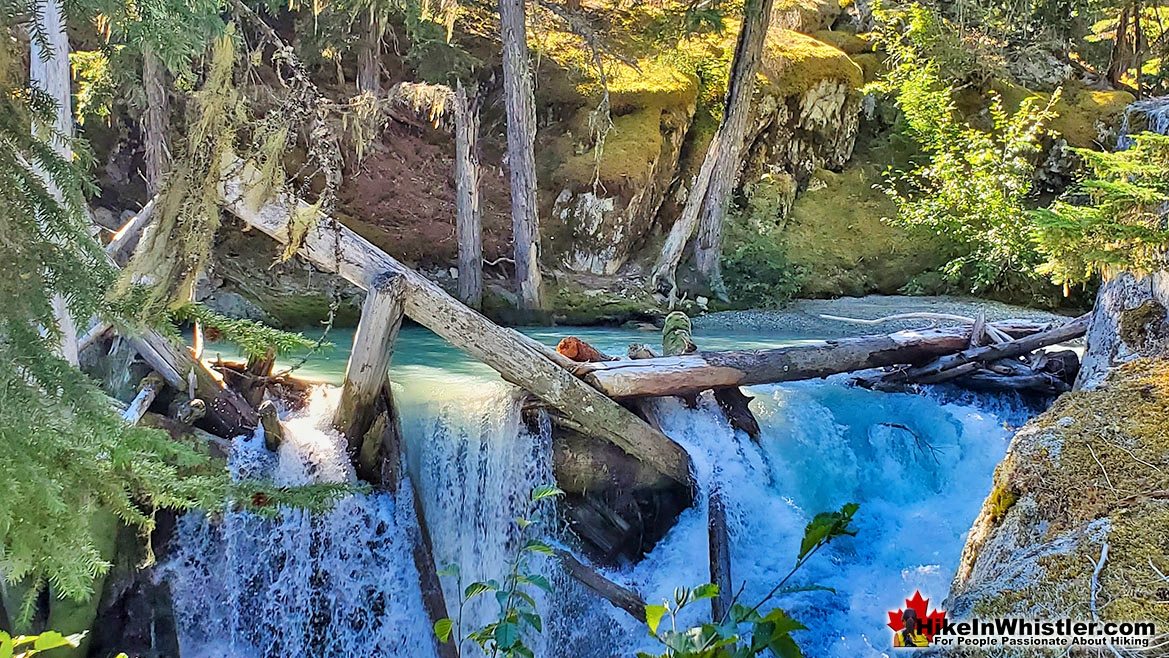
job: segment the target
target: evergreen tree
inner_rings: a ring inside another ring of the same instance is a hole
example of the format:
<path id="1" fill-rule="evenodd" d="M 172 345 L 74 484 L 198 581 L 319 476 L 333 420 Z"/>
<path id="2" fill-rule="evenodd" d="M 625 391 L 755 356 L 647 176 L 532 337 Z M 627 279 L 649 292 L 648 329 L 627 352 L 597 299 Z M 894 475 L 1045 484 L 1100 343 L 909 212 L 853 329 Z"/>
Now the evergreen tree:
<path id="1" fill-rule="evenodd" d="M 50 145 L 55 141 L 70 144 L 75 153 L 84 149 L 51 127 L 58 107 L 54 100 L 19 76 L 20 46 L 12 38 L 0 42 L 0 235 L 0 259 L 10 270 L 0 281 L 0 443 L 5 451 L 0 463 L 0 571 L 7 581 L 30 583 L 32 594 L 47 584 L 56 596 L 82 597 L 90 593 L 94 577 L 108 568 L 98 550 L 92 521 L 101 509 L 146 532 L 153 526 L 151 507 L 189 508 L 223 499 L 223 474 L 194 472 L 207 461 L 197 452 L 174 443 L 163 432 L 125 426 L 100 390 L 55 351 L 61 332 L 52 299 L 62 297 L 72 318 L 104 317 L 115 320 L 126 317 L 105 296 L 115 276 L 100 246 L 90 237 L 85 202 L 87 183 L 78 158 L 71 159 Z M 2 0 L 0 9 L 6 32 L 35 9 L 23 0 Z M 41 126 L 43 140 L 33 137 L 33 123 Z M 22 611 L 30 614 L 33 596 L 27 596 Z M 31 39 L 44 38 L 34 28 Z"/>

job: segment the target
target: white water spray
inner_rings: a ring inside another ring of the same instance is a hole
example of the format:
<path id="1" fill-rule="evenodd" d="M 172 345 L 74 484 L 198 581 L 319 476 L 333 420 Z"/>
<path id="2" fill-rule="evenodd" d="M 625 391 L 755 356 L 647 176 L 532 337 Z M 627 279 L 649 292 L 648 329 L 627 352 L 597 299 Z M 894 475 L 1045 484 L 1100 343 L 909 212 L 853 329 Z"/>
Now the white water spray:
<path id="1" fill-rule="evenodd" d="M 805 525 L 815 513 L 858 501 L 857 537 L 839 540 L 815 556 L 794 584 L 815 583 L 836 589 L 791 595 L 775 601 L 811 628 L 795 635 L 807 655 L 828 658 L 866 658 L 890 654 L 885 613 L 918 589 L 939 603 L 946 594 L 966 536 L 1011 436 L 1003 421 L 1019 424 L 1027 415 L 1014 403 L 982 397 L 977 405 L 950 397 L 878 393 L 850 387 L 839 379 L 754 388 L 754 408 L 764 432 L 758 445 L 730 428 L 709 398 L 695 411 L 669 399 L 656 402 L 663 429 L 691 452 L 703 494 L 640 565 L 607 575 L 640 590 L 651 603 L 670 597 L 674 588 L 708 582 L 705 492 L 718 485 L 726 502 L 735 584 L 746 583 L 742 599 L 754 603 L 791 569 Z M 422 610 L 417 575 L 410 553 L 413 506 L 397 505 L 392 495 L 346 497 L 332 512 L 316 516 L 288 510 L 276 522 L 233 511 L 212 522 L 193 515 L 182 520 L 169 570 L 184 657 L 389 656 L 429 657 L 429 623 Z M 460 564 L 463 582 L 503 576 L 517 545 L 514 517 L 527 513 L 530 488 L 552 482 L 549 432 L 524 428 L 514 389 L 474 374 L 428 370 L 426 378 L 398 390 L 411 477 L 419 486 L 438 564 Z M 548 562 L 536 566 L 553 580 L 555 595 L 539 599 L 546 632 L 530 642 L 540 658 L 627 658 L 650 646 L 644 629 L 624 613 L 579 588 Z M 332 411 L 327 399 L 317 397 L 308 416 L 290 421 L 290 438 L 276 459 L 266 454 L 258 437 L 238 441 L 231 468 L 238 476 L 266 475 L 286 484 L 352 479 L 338 436 L 317 427 Z M 490 620 L 495 601 L 485 596 L 464 612 L 464 631 Z M 447 578 L 442 584 L 453 615 L 461 585 Z"/>

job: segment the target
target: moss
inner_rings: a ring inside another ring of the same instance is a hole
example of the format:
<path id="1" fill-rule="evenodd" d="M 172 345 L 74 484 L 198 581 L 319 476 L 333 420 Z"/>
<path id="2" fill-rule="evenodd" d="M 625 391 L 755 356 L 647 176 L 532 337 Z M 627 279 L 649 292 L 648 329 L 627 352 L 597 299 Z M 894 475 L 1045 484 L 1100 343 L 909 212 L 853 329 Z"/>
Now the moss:
<path id="1" fill-rule="evenodd" d="M 1124 620 L 1154 620 L 1162 623 L 1169 622 L 1169 584 L 1156 572 L 1169 573 L 1169 501 L 1146 499 L 1111 516 L 1112 528 L 1108 535 L 1109 557 L 1100 579 L 1104 603 L 1101 609 L 1102 616 L 1109 619 Z"/>
<path id="2" fill-rule="evenodd" d="M 864 83 L 867 84 L 877 81 L 887 70 L 884 57 L 876 53 L 860 53 L 849 56 L 861 69 Z"/>
<path id="3" fill-rule="evenodd" d="M 1166 319 L 1166 310 L 1164 306 L 1154 300 L 1150 299 L 1136 307 L 1125 311 L 1119 317 L 1118 333 L 1123 342 L 1130 346 L 1137 347 L 1144 344 L 1147 336 L 1151 333 L 1156 332 Z"/>
<path id="4" fill-rule="evenodd" d="M 1117 126 L 1126 107 L 1136 98 L 1126 91 L 1088 89 L 1070 82 L 1063 89 L 1060 99 L 1054 107 L 1058 115 L 1048 127 L 1064 138 L 1071 146 L 1085 148 L 1099 147 L 1100 129 Z M 1036 96 L 1044 103 L 1050 98 L 1050 93 L 1034 92 L 1021 86 L 1006 81 L 993 81 L 990 88 L 1001 94 L 1008 108 L 1015 109 L 1025 98 Z"/>
<path id="5" fill-rule="evenodd" d="M 771 93 L 781 97 L 803 94 L 825 80 L 844 80 L 853 88 L 859 88 L 863 83 L 863 71 L 842 50 L 809 36 L 789 30 L 771 30 L 768 35 L 765 56 L 760 70 Z"/>
<path id="6" fill-rule="evenodd" d="M 910 153 L 899 143 L 885 141 L 876 143 L 862 143 L 849 166 L 841 173 L 822 171 L 815 174 L 806 191 L 795 202 L 784 229 L 791 264 L 808 272 L 799 295 L 813 297 L 860 295 L 874 292 L 895 294 L 917 276 L 946 263 L 947 249 L 943 240 L 927 233 L 891 226 L 882 219 L 896 216 L 897 207 L 883 191 L 875 187 L 883 181 L 885 168 L 903 166 Z"/>
<path id="7" fill-rule="evenodd" d="M 853 32 L 841 30 L 821 30 L 814 33 L 815 38 L 842 51 L 851 57 L 858 54 L 873 53 L 873 43 L 863 35 L 859 35 Z"/>
<path id="8" fill-rule="evenodd" d="M 1050 432 L 1059 450 L 1052 460 L 1031 460 L 1027 468 L 1020 467 L 1016 482 L 1022 492 L 1031 495 L 1050 518 L 1049 532 L 1054 533 L 1106 515 L 1117 508 L 1117 500 L 1136 493 L 1169 490 L 1169 369 L 1162 360 L 1141 359 L 1115 369 L 1104 385 L 1095 390 L 1075 392 L 1063 395 L 1045 415 L 1035 421 L 1037 426 Z"/>
<path id="9" fill-rule="evenodd" d="M 1008 512 L 1015 504 L 1019 498 L 1018 494 L 1007 484 L 997 482 L 989 495 L 987 502 L 990 514 L 990 520 L 992 524 L 996 525 L 1001 522 Z"/>
<path id="10" fill-rule="evenodd" d="M 638 320 L 654 320 L 662 314 L 662 308 L 645 289 L 617 290 L 586 287 L 578 284 L 565 282 L 557 286 L 556 294 L 549 300 L 551 319 L 557 323 L 578 325 L 615 324 Z"/>

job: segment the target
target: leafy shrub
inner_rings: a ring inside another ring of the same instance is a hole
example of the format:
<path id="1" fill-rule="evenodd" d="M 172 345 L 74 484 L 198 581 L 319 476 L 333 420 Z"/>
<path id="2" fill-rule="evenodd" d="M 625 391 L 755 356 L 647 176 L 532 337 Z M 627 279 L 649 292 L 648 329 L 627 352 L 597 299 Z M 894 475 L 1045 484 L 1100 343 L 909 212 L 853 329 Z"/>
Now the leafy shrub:
<path id="1" fill-rule="evenodd" d="M 737 594 L 725 616 L 687 629 L 676 630 L 678 614 L 689 605 L 719 596 L 718 585 L 707 584 L 694 588 L 677 590 L 673 602 L 646 606 L 647 624 L 650 634 L 666 649 L 659 655 L 639 653 L 637 658 L 751 658 L 769 651 L 777 658 L 800 658 L 803 654 L 790 634 L 807 628 L 778 607 L 761 613 L 763 606 L 781 594 L 827 588 L 816 586 L 788 587 L 787 582 L 816 552 L 838 537 L 857 534 L 849 527 L 859 506 L 848 502 L 840 511 L 820 513 L 807 525 L 795 565 L 764 598 L 751 607 L 739 603 Z M 660 623 L 668 615 L 672 622 L 667 630 Z"/>
<path id="2" fill-rule="evenodd" d="M 905 226 L 924 227 L 955 242 L 963 253 L 942 270 L 950 281 L 967 281 L 972 292 L 980 292 L 1035 278 L 1041 259 L 1031 237 L 1028 202 L 1045 125 L 1055 117 L 1053 107 L 1060 97 L 1058 90 L 1042 107 L 1035 96 L 1024 100 L 1016 112 L 1008 113 L 1001 98 L 993 91 L 989 111 L 992 122 L 989 131 L 970 125 L 958 117 L 953 87 L 942 80 L 939 63 L 929 56 L 931 40 L 941 19 L 916 4 L 910 8 L 906 31 L 894 36 L 887 25 L 884 43 L 890 55 L 891 70 L 873 89 L 892 94 L 903 114 L 903 127 L 919 143 L 928 160 L 909 171 L 890 171 L 884 189 L 898 205 L 898 216 L 891 221 Z"/>

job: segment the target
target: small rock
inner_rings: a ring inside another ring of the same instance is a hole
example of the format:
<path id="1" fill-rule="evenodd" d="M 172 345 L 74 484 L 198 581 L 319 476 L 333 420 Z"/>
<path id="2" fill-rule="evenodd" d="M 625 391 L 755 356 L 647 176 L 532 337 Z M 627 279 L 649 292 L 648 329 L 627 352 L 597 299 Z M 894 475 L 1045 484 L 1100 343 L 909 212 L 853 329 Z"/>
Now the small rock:
<path id="1" fill-rule="evenodd" d="M 457 280 L 459 277 L 458 269 L 455 267 L 449 267 L 449 274 L 451 278 Z"/>
<path id="2" fill-rule="evenodd" d="M 1075 419 L 1071 417 L 1061 417 L 1056 423 L 1057 426 L 1065 428 L 1069 427 L 1075 424 Z"/>
<path id="3" fill-rule="evenodd" d="M 694 300 L 698 306 L 704 310 L 708 309 L 709 300 L 706 296 L 699 296 Z"/>

